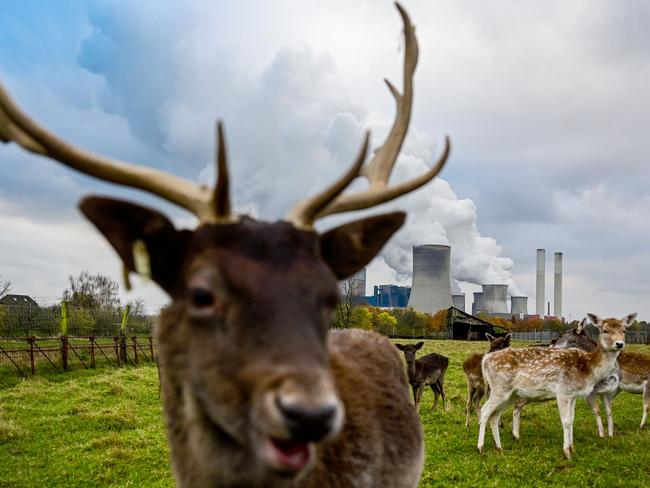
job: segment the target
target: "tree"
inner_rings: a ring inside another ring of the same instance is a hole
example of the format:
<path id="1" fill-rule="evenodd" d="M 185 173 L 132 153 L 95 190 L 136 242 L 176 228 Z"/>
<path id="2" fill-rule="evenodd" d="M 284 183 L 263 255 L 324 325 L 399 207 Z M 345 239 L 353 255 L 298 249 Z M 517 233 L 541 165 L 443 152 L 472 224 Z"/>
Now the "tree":
<path id="1" fill-rule="evenodd" d="M 11 291 L 13 287 L 11 281 L 7 280 L 2 280 L 1 276 L 0 279 L 0 299 Z"/>
<path id="2" fill-rule="evenodd" d="M 356 281 L 353 277 L 349 277 L 339 282 L 339 303 L 336 308 L 336 314 L 332 325 L 336 328 L 348 328 L 352 327 L 352 314 L 354 306 L 354 300 L 355 292 L 358 287 Z"/>
<path id="3" fill-rule="evenodd" d="M 63 299 L 69 302 L 72 306 L 81 308 L 94 309 L 113 310 L 120 307 L 120 301 L 118 295 L 118 284 L 108 277 L 98 274 L 92 274 L 87 271 L 82 271 L 78 277 L 69 276 L 69 287 L 63 293 Z"/>

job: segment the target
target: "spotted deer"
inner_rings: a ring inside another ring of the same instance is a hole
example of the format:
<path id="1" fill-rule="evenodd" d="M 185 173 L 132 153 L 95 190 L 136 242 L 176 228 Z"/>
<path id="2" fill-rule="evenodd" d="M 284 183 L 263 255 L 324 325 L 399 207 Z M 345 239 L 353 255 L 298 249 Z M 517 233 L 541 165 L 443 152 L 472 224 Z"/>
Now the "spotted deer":
<path id="1" fill-rule="evenodd" d="M 416 411 L 419 412 L 422 397 L 425 387 L 429 386 L 434 394 L 434 398 L 432 409 L 434 412 L 438 402 L 438 398 L 442 397 L 443 408 L 446 409 L 446 398 L 444 390 L 444 379 L 449 362 L 448 358 L 436 353 L 427 354 L 416 360 L 416 352 L 423 347 L 424 342 L 417 342 L 419 343 L 406 345 L 400 344 L 395 344 L 396 347 L 403 352 L 406 361 L 408 377 L 412 390 Z"/>
<path id="2" fill-rule="evenodd" d="M 576 348 L 558 349 L 530 347 L 517 349 L 509 348 L 486 355 L 482 362 L 483 375 L 490 390 L 490 397 L 481 410 L 479 433 L 477 446 L 479 453 L 483 451 L 486 424 L 489 421 L 497 450 L 502 451 L 499 432 L 499 420 L 504 410 L 514 401 L 543 401 L 556 398 L 563 429 L 563 450 L 566 458 L 570 460 L 573 449 L 573 424 L 576 398 L 588 396 L 599 381 L 610 373 L 620 352 L 625 345 L 625 328 L 634 322 L 636 314 L 631 314 L 620 320 L 610 318 L 603 320 L 590 313 L 591 320 L 600 331 L 598 347 L 590 353 Z"/>
<path id="3" fill-rule="evenodd" d="M 475 353 L 470 355 L 463 363 L 463 367 L 467 380 L 467 384 L 468 390 L 466 408 L 466 418 L 465 427 L 469 429 L 472 406 L 480 421 L 480 403 L 485 393 L 485 383 L 481 367 L 483 357 L 487 354 L 509 347 L 511 339 L 511 334 L 508 334 L 504 337 L 495 337 L 487 333 L 485 335 L 489 342 L 489 350 L 485 353 Z"/>
<path id="4" fill-rule="evenodd" d="M 108 240 L 129 272 L 150 276 L 171 298 L 171 304 L 162 313 L 154 335 L 159 349 L 160 380 L 173 470 L 178 487 L 417 487 L 423 464 L 423 440 L 419 419 L 409 400 L 408 383 L 398 352 L 384 336 L 359 330 L 327 331 L 338 298 L 337 281 L 352 275 L 370 261 L 405 220 L 404 212 L 386 213 L 349 222 L 322 233 L 315 231 L 314 222 L 325 216 L 373 207 L 415 190 L 433 179 L 442 170 L 450 150 L 448 137 L 438 162 L 422 175 L 392 186 L 387 183 L 408 129 L 412 106 L 413 76 L 419 52 L 414 27 L 403 7 L 396 5 L 404 25 L 403 92 L 386 82 L 397 103 L 397 115 L 386 139 L 366 163 L 370 135 L 366 134 L 358 157 L 344 175 L 320 193 L 297 204 L 285 220 L 272 223 L 238 215 L 231 210 L 225 138 L 220 122 L 216 131 L 217 182 L 213 189 L 152 168 L 133 165 L 89 153 L 60 139 L 27 117 L 0 86 L 0 138 L 99 179 L 147 191 L 192 212 L 200 222 L 194 230 L 179 230 L 160 212 L 134 203 L 98 196 L 85 197 L 79 208 Z M 352 193 L 343 191 L 360 176 L 369 180 L 368 189 Z"/>
<path id="5" fill-rule="evenodd" d="M 612 401 L 621 391 L 639 394 L 643 394 L 643 411 L 640 428 L 646 424 L 648 410 L 650 406 L 650 355 L 628 351 L 623 351 L 618 355 L 617 363 L 609 375 L 595 385 L 593 392 L 586 398 L 597 421 L 598 431 L 600 438 L 605 436 L 598 403 L 597 397 L 601 398 L 605 410 L 608 427 L 608 436 L 612 438 L 614 430 L 612 415 Z M 577 328 L 562 335 L 558 340 L 555 347 L 578 347 L 587 351 L 595 349 L 596 343 L 584 331 L 585 322 L 583 319 Z"/>

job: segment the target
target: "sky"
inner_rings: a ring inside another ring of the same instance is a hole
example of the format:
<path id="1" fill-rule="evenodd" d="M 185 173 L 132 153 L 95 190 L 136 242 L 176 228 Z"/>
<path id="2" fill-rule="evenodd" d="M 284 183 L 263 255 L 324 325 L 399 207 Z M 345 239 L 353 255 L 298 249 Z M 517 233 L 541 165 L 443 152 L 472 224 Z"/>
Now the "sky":
<path id="1" fill-rule="evenodd" d="M 527 295 L 530 314 L 535 312 L 535 249 L 546 248 L 546 298 L 553 299 L 553 252 L 564 253 L 563 312 L 568 319 L 578 319 L 588 312 L 615 317 L 638 311 L 641 319 L 650 320 L 650 195 L 650 136 L 650 4 L 644 1 L 420 0 L 403 1 L 416 27 L 421 52 L 414 80 L 414 108 L 411 127 L 391 181 L 400 181 L 423 172 L 436 161 L 445 135 L 452 137 L 452 155 L 440 177 L 421 190 L 371 211 L 324 219 L 320 231 L 360 215 L 401 208 L 409 213 L 407 223 L 368 268 L 369 284 L 410 284 L 412 244 L 451 244 L 453 288 L 471 294 L 482 283 L 506 283 L 511 295 Z M 394 117 L 394 102 L 382 80 L 387 77 L 401 90 L 402 42 L 400 18 L 391 2 L 382 0 L 274 1 L 64 1 L 6 0 L 0 4 L 0 78 L 21 108 L 62 138 L 93 152 L 169 171 L 196 182 L 213 181 L 214 121 L 224 120 L 229 145 L 233 203 L 238 211 L 269 220 L 282 219 L 297 201 L 325 187 L 353 160 L 365 129 L 372 130 L 372 147 L 379 147 Z M 196 226 L 193 216 L 152 196 L 96 181 L 40 157 L 27 154 L 13 145 L 0 145 L 0 279 L 12 281 L 15 293 L 31 295 L 43 304 L 58 301 L 70 276 L 87 269 L 121 279 L 121 266 L 115 254 L 75 207 L 82 196 L 93 193 L 122 197 L 163 210 L 180 228 Z M 121 291 L 124 300 L 143 297 L 152 311 L 168 302 L 156 285 L 136 278 L 133 292 Z"/>

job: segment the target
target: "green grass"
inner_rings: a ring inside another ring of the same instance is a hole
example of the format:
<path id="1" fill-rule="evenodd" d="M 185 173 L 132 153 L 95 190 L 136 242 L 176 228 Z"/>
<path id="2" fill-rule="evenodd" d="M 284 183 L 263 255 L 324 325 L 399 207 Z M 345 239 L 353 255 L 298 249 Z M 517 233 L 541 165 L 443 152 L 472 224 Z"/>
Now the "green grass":
<path id="1" fill-rule="evenodd" d="M 8 369 L 0 370 L 0 487 L 30 487 L 143 486 L 170 487 L 174 485 L 170 471 L 155 367 L 146 365 L 138 368 L 88 370 L 38 376 L 23 380 Z M 450 410 L 431 412 L 432 392 L 426 391 L 420 411 L 426 437 L 426 464 L 421 487 L 452 486 L 560 486 L 569 487 L 650 486 L 650 428 L 638 429 L 642 408 L 642 395 L 620 394 L 614 402 L 615 438 L 598 439 L 594 418 L 584 401 L 578 401 L 574 429 L 576 453 L 573 461 L 564 461 L 562 454 L 562 431 L 555 402 L 527 406 L 522 416 L 521 439 L 517 444 L 509 436 L 510 414 L 506 413 L 502 430 L 503 455 L 494 450 L 491 435 L 487 434 L 485 454 L 478 455 L 475 448 L 478 428 L 474 416 L 469 431 L 464 428 L 465 382 L 461 363 L 470 352 L 483 351 L 485 344 L 450 341 L 427 341 L 423 353 L 435 351 L 449 356 L 451 364 L 445 381 Z M 634 349 L 650 353 L 650 347 L 630 346 Z"/>

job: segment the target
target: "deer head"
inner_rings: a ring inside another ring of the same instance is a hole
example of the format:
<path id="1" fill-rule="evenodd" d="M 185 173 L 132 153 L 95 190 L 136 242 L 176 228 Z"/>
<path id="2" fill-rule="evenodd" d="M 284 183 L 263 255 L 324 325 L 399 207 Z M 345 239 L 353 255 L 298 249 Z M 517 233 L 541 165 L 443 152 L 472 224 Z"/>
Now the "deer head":
<path id="1" fill-rule="evenodd" d="M 593 325 L 598 328 L 600 333 L 599 338 L 599 342 L 603 350 L 608 351 L 619 351 L 623 349 L 625 345 L 625 329 L 632 325 L 636 319 L 637 313 L 632 313 L 620 319 L 616 319 L 612 318 L 602 319 L 598 316 L 589 312 L 587 316 Z"/>
<path id="2" fill-rule="evenodd" d="M 195 230 L 179 230 L 160 212 L 121 200 L 92 196 L 83 199 L 79 208 L 108 240 L 128 271 L 149 275 L 172 298 L 172 304 L 163 312 L 156 333 L 168 431 L 176 475 L 186 484 L 209 478 L 213 470 L 221 482 L 274 485 L 269 476 L 298 474 L 314 463 L 316 446 L 338 434 L 346 415 L 330 367 L 325 337 L 338 296 L 337 281 L 355 273 L 370 261 L 405 220 L 405 213 L 396 212 L 355 220 L 320 234 L 313 229 L 316 220 L 327 215 L 369 208 L 419 188 L 440 173 L 449 153 L 448 139 L 438 162 L 426 173 L 413 180 L 392 187 L 387 183 L 409 126 L 413 94 L 412 79 L 419 54 L 414 29 L 406 12 L 397 4 L 404 26 L 405 46 L 403 92 L 386 82 L 397 103 L 396 119 L 384 143 L 365 164 L 370 135 L 365 136 L 361 150 L 348 171 L 321 193 L 298 203 L 285 220 L 269 223 L 234 214 L 230 205 L 227 158 L 224 131 L 219 122 L 216 132 L 217 184 L 210 189 L 154 169 L 120 162 L 89 153 L 62 141 L 25 115 L 0 86 L 0 138 L 99 179 L 151 192 L 194 213 L 200 221 Z M 368 179 L 368 189 L 357 193 L 342 193 L 359 176 Z"/>
<path id="3" fill-rule="evenodd" d="M 511 334 L 507 334 L 506 336 L 502 337 L 495 337 L 488 333 L 484 334 L 490 343 L 489 351 L 487 352 L 492 352 L 510 347 L 511 338 Z"/>

